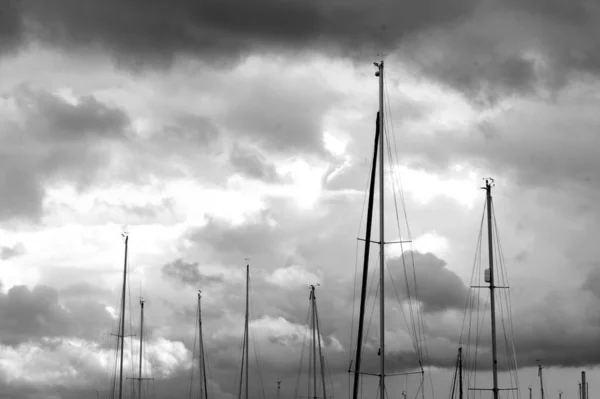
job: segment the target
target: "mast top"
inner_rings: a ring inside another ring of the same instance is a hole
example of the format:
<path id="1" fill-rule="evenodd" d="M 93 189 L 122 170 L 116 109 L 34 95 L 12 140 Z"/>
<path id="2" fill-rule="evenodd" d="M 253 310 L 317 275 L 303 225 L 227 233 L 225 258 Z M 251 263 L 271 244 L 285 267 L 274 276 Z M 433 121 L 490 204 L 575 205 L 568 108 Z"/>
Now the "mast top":
<path id="1" fill-rule="evenodd" d="M 380 63 L 375 62 L 372 64 L 378 68 L 379 69 L 375 72 L 375 76 L 378 77 L 380 76 L 380 73 L 383 68 L 383 60 L 379 62 Z"/>
<path id="2" fill-rule="evenodd" d="M 198 290 L 198 294 L 196 295 L 198 295 L 198 299 L 202 298 L 201 297 L 201 290 Z"/>
<path id="3" fill-rule="evenodd" d="M 309 299 L 312 300 L 314 298 L 316 298 L 315 294 L 315 290 L 316 286 L 320 286 L 320 284 L 318 283 L 315 285 L 309 285 L 310 289 L 310 294 Z"/>
<path id="4" fill-rule="evenodd" d="M 495 182 L 493 178 L 489 177 L 485 178 L 483 178 L 485 185 L 484 187 L 481 187 L 481 189 L 490 190 L 492 186 L 493 187 L 495 186 Z"/>

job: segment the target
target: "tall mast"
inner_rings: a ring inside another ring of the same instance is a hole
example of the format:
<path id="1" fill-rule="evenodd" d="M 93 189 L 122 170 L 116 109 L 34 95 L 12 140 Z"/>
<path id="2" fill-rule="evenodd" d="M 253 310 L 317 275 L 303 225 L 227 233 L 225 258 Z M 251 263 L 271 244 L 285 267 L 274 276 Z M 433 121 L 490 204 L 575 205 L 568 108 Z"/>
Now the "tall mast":
<path id="1" fill-rule="evenodd" d="M 543 380 L 543 376 L 542 372 L 543 366 L 540 364 L 538 364 L 538 375 L 540 379 L 540 385 L 541 395 L 541 399 L 544 399 L 544 393 Z"/>
<path id="2" fill-rule="evenodd" d="M 121 234 L 124 238 L 125 247 L 124 258 L 123 281 L 122 291 L 121 306 L 120 332 L 119 336 L 121 340 L 120 343 L 120 361 L 119 384 L 119 399 L 122 399 L 122 391 L 123 369 L 123 360 L 124 342 L 125 312 L 126 290 L 127 261 L 128 249 L 128 234 L 125 232 Z"/>
<path id="3" fill-rule="evenodd" d="M 374 152 L 370 180 L 365 238 L 365 243 L 362 280 L 361 287 L 360 308 L 358 325 L 356 358 L 354 368 L 354 375 L 353 394 L 352 399 L 358 399 L 362 350 L 362 345 L 367 285 L 372 225 L 373 204 L 377 165 L 377 160 L 379 133 L 379 126 L 380 116 L 378 111 L 376 121 Z M 351 373 L 351 364 L 349 371 Z"/>
<path id="4" fill-rule="evenodd" d="M 529 391 L 529 399 L 532 399 L 532 390 L 531 386 L 528 387 Z"/>
<path id="5" fill-rule="evenodd" d="M 144 302 L 142 298 L 140 298 L 141 311 L 140 332 L 140 342 L 139 365 L 138 388 L 138 398 L 141 399 L 142 395 L 142 356 L 143 350 L 142 352 L 143 346 L 142 348 L 143 342 L 143 333 L 144 311 Z"/>
<path id="6" fill-rule="evenodd" d="M 281 381 L 278 377 L 276 381 L 277 383 L 277 395 L 276 399 L 280 399 L 280 393 Z"/>
<path id="7" fill-rule="evenodd" d="M 384 75 L 384 64 L 383 59 L 379 64 L 375 64 L 379 67 L 375 75 L 379 77 L 379 138 L 379 177 L 380 227 L 380 305 L 380 399 L 385 399 L 385 335 L 384 312 L 384 288 L 385 254 L 384 247 L 385 243 L 384 238 L 384 133 L 384 105 L 383 101 Z"/>
<path id="8" fill-rule="evenodd" d="M 495 296 L 494 292 L 495 288 L 494 281 L 494 267 L 493 263 L 494 259 L 493 246 L 492 223 L 492 202 L 491 189 L 493 185 L 493 179 L 487 178 L 485 181 L 485 185 L 487 205 L 488 238 L 489 258 L 489 283 L 490 295 L 491 317 L 492 346 L 493 366 L 493 398 L 498 399 L 499 394 L 498 383 L 497 356 L 496 327 L 495 312 Z"/>
<path id="9" fill-rule="evenodd" d="M 459 394 L 459 399 L 463 399 L 463 389 L 462 362 L 462 347 L 459 347 Z"/>
<path id="10" fill-rule="evenodd" d="M 248 392 L 248 367 L 249 361 L 248 363 L 249 357 L 249 323 L 249 263 L 247 264 L 246 283 L 246 304 L 245 327 L 245 359 L 246 365 L 245 370 L 246 368 L 245 383 L 245 399 L 249 399 Z"/>
<path id="11" fill-rule="evenodd" d="M 317 386 L 316 351 L 316 325 L 314 304 L 315 304 L 314 296 L 314 292 L 315 288 L 311 284 L 311 290 L 310 294 L 311 306 L 312 331 L 312 354 L 313 368 L 312 366 L 313 372 L 313 393 L 314 399 L 317 399 Z"/>
<path id="12" fill-rule="evenodd" d="M 198 294 L 198 312 L 199 334 L 199 368 L 201 368 L 202 375 L 201 373 L 200 390 L 200 399 L 208 399 L 208 393 L 206 374 L 205 360 L 205 356 L 203 342 L 202 326 L 201 307 L 201 292 L 199 289 Z"/>

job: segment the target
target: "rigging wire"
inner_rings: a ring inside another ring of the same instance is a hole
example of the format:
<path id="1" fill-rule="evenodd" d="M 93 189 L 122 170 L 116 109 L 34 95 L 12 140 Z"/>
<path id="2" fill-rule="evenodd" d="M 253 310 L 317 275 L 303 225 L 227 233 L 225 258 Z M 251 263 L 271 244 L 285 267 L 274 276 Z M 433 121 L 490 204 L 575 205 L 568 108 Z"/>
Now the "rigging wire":
<path id="1" fill-rule="evenodd" d="M 308 338 L 308 330 L 307 332 L 304 336 L 301 354 L 300 362 L 298 368 L 296 384 L 294 394 L 294 398 L 299 398 L 298 393 L 300 382 L 302 370 L 302 364 L 304 359 L 304 355 L 306 347 L 306 343 Z M 310 315 L 310 307 L 307 313 L 305 325 L 308 326 Z M 311 362 L 309 359 L 309 366 Z"/>
<path id="2" fill-rule="evenodd" d="M 401 258 L 405 278 L 411 322 L 410 328 L 414 331 L 414 345 L 416 348 L 419 365 L 423 371 L 423 359 L 429 363 L 429 355 L 427 350 L 426 337 L 424 330 L 424 325 L 421 306 L 413 306 L 413 295 L 415 302 L 418 302 L 418 286 L 416 276 L 416 269 L 414 259 L 414 251 L 409 251 L 412 269 L 414 289 L 414 294 L 411 293 L 407 271 L 404 247 L 401 231 L 401 227 L 396 190 L 400 197 L 407 234 L 408 240 L 411 241 L 412 237 L 408 220 L 407 209 L 404 193 L 397 170 L 399 170 L 398 153 L 393 125 L 388 119 L 384 117 L 384 125 L 386 120 L 390 127 L 384 131 L 389 143 L 387 147 L 388 151 L 389 161 L 391 165 L 392 189 L 394 196 L 394 205 L 399 238 L 400 238 Z M 384 84 L 384 94 L 388 100 L 387 105 L 388 115 L 393 115 L 389 106 L 389 98 L 387 89 L 387 85 Z M 433 399 L 434 393 L 431 372 L 429 373 L 432 395 Z M 388 133 L 391 129 L 391 139 Z M 429 364 L 427 367 L 430 372 Z M 392 146 L 394 150 L 392 154 Z"/>

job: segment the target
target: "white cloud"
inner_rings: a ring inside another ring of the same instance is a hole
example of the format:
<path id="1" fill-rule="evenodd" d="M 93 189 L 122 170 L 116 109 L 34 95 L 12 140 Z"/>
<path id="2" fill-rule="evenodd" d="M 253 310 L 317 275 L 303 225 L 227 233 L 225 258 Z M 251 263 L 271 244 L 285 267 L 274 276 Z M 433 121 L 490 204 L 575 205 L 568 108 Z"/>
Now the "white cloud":
<path id="1" fill-rule="evenodd" d="M 283 176 L 290 176 L 294 182 L 283 189 L 285 193 L 296 200 L 299 205 L 306 208 L 311 208 L 320 197 L 322 188 L 321 180 L 326 168 L 312 165 L 302 158 L 294 158 L 277 166 L 277 172 Z"/>
<path id="2" fill-rule="evenodd" d="M 480 195 L 480 180 L 475 171 L 469 170 L 467 171 L 464 165 L 453 166 L 459 176 L 450 178 L 442 177 L 435 174 L 400 166 L 394 174 L 394 176 L 399 176 L 399 180 L 402 185 L 405 192 L 413 197 L 422 204 L 427 204 L 434 199 L 441 196 L 452 198 L 460 204 L 470 209 L 474 206 Z"/>
<path id="3" fill-rule="evenodd" d="M 338 157 L 344 154 L 346 149 L 347 144 L 347 140 L 343 140 L 327 131 L 323 133 L 323 140 L 325 148 L 328 151 L 333 155 Z"/>
<path id="4" fill-rule="evenodd" d="M 281 286 L 301 285 L 303 284 L 307 287 L 310 285 L 314 285 L 322 282 L 322 274 L 318 272 L 312 272 L 301 266 L 295 265 L 285 267 L 276 269 L 269 275 L 265 278 L 269 282 Z"/>

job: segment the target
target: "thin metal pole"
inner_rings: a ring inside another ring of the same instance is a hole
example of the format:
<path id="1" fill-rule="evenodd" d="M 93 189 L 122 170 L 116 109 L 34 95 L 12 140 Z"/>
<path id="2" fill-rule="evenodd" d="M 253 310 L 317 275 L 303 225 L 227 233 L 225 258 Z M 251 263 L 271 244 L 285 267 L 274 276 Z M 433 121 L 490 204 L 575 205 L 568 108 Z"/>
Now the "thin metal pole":
<path id="1" fill-rule="evenodd" d="M 312 357 L 313 365 L 313 395 L 314 399 L 317 399 L 317 382 L 316 359 L 316 331 L 315 308 L 315 294 L 314 296 L 315 287 L 311 286 L 310 298 L 311 300 L 311 308 L 312 330 L 312 345 L 313 359 Z"/>
<path id="2" fill-rule="evenodd" d="M 140 298 L 141 311 L 140 334 L 140 346 L 139 363 L 139 367 L 138 390 L 138 398 L 141 399 L 142 395 L 142 367 L 143 339 L 143 333 L 144 311 L 144 301 Z"/>
<path id="3" fill-rule="evenodd" d="M 249 277 L 250 279 L 249 270 L 249 264 L 247 264 L 246 283 L 246 306 L 245 329 L 245 358 L 246 364 L 245 387 L 245 398 L 249 399 L 248 390 L 249 387 L 248 382 L 249 378 L 248 374 L 249 368 L 248 370 L 249 360 L 249 328 Z"/>
<path id="4" fill-rule="evenodd" d="M 323 390 L 323 398 L 326 399 L 327 397 L 326 390 L 325 367 L 324 357 L 322 354 L 321 339 L 320 341 L 321 334 L 318 313 L 318 309 L 316 299 L 316 297 L 313 290 L 313 295 L 314 307 L 317 335 L 318 349 L 320 361 L 321 378 Z"/>
<path id="5" fill-rule="evenodd" d="M 199 365 L 202 369 L 202 373 L 201 375 L 202 379 L 200 385 L 201 386 L 200 399 L 204 399 L 208 399 L 208 392 L 206 372 L 205 361 L 205 355 L 203 343 L 202 323 L 201 310 L 201 293 L 202 292 L 198 291 L 198 309 L 199 331 L 199 340 L 200 354 Z M 204 398 L 202 393 L 204 392 Z M 202 391 L 203 387 L 204 391 Z"/>
<path id="6" fill-rule="evenodd" d="M 356 355 L 354 367 L 354 373 L 353 394 L 352 399 L 358 399 L 361 363 L 364 320 L 366 300 L 366 296 L 370 250 L 372 223 L 373 205 L 377 165 L 377 160 L 379 133 L 379 126 L 380 120 L 378 111 L 376 119 L 376 127 L 373 158 L 369 190 L 367 216 L 365 238 L 365 243 L 363 269 L 361 288 L 361 294 L 358 326 Z"/>
<path id="7" fill-rule="evenodd" d="M 499 393 L 498 384 L 497 353 L 495 309 L 494 261 L 492 228 L 492 197 L 491 195 L 492 179 L 486 179 L 486 187 L 487 211 L 488 233 L 489 261 L 489 270 L 490 280 L 489 284 L 490 292 L 491 318 L 492 337 L 493 375 L 493 395 L 494 399 L 498 399 Z"/>
<path id="8" fill-rule="evenodd" d="M 462 362 L 462 347 L 459 347 L 459 398 L 462 399 L 463 399 L 463 389 Z"/>
<path id="9" fill-rule="evenodd" d="M 120 331 L 120 362 L 119 385 L 119 399 L 122 399 L 122 390 L 123 368 L 124 335 L 125 319 L 125 312 L 126 290 L 127 261 L 128 251 L 128 237 L 127 233 L 124 233 L 125 245 L 124 264 L 123 279 L 121 312 Z"/>
<path id="10" fill-rule="evenodd" d="M 540 381 L 541 399 L 544 399 L 544 395 L 543 378 L 543 374 L 542 369 L 543 371 L 543 366 L 540 364 L 538 365 Z"/>
<path id="11" fill-rule="evenodd" d="M 383 101 L 384 77 L 384 63 L 383 60 L 379 63 L 379 107 L 380 118 L 379 129 L 380 135 L 379 148 L 380 152 L 379 163 L 379 176 L 380 184 L 379 188 L 380 212 L 380 288 L 380 399 L 385 399 L 385 332 L 384 309 L 384 303 L 385 299 L 384 290 L 385 263 L 384 238 L 384 105 Z"/>

